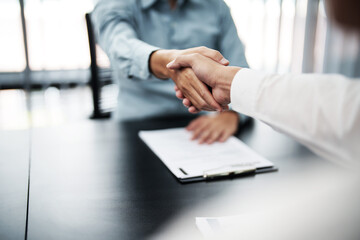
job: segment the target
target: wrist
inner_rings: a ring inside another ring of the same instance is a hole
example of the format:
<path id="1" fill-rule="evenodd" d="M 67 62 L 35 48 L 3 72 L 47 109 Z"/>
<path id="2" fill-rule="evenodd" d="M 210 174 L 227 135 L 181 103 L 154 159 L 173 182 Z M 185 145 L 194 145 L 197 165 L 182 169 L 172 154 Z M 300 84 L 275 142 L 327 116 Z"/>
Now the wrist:
<path id="1" fill-rule="evenodd" d="M 227 110 L 222 112 L 218 115 L 222 116 L 220 115 L 224 116 L 228 116 L 234 119 L 236 119 L 237 122 L 241 121 L 240 120 L 239 113 L 236 112 L 232 110 Z"/>
<path id="2" fill-rule="evenodd" d="M 150 59 L 149 64 L 151 73 L 158 78 L 163 79 L 171 78 L 172 72 L 172 70 L 169 70 L 166 66 L 169 62 L 176 58 L 176 50 L 169 50 L 161 49 L 163 50 L 158 50 L 154 52 L 153 53 L 150 57 Z"/>
<path id="3" fill-rule="evenodd" d="M 219 69 L 217 76 L 218 76 L 217 79 L 216 84 L 216 88 L 220 89 L 226 97 L 226 102 L 231 102 L 230 99 L 231 86 L 234 78 L 237 73 L 237 72 L 241 70 L 241 67 L 227 66 L 221 66 Z"/>

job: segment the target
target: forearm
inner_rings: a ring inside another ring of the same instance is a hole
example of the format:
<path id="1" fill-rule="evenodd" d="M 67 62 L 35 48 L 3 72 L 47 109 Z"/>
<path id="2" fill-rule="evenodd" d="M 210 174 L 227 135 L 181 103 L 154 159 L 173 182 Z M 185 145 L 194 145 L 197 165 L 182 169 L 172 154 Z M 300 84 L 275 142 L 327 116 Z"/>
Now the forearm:
<path id="1" fill-rule="evenodd" d="M 104 49 L 111 61 L 112 67 L 117 73 L 121 74 L 120 79 L 133 78 L 144 80 L 146 80 L 151 76 L 148 68 L 148 64 L 150 53 L 158 49 L 158 47 L 149 44 L 139 39 L 135 27 L 136 24 L 133 18 L 133 13 L 128 5 L 131 5 L 124 1 L 101 1 L 96 7 L 92 14 L 92 19 L 94 23 L 95 30 L 98 34 L 98 39 L 101 46 Z"/>
<path id="2" fill-rule="evenodd" d="M 232 105 L 235 110 L 243 113 L 267 123 L 277 130 L 285 133 L 293 137 L 323 157 L 336 161 L 344 165 L 352 165 L 360 155 L 358 144 L 360 133 L 360 97 L 358 93 L 360 92 L 360 82 L 352 81 L 338 75 L 317 75 L 313 74 L 293 75 L 267 75 L 258 73 L 247 69 L 242 69 L 235 77 L 232 83 L 231 94 Z"/>

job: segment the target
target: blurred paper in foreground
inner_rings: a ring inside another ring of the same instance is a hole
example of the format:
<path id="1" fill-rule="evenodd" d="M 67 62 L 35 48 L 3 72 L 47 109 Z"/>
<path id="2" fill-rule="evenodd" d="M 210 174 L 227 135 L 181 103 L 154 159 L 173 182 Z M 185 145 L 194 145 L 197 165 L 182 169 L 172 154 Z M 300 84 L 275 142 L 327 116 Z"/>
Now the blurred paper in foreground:
<path id="1" fill-rule="evenodd" d="M 228 217 L 197 217 L 196 220 L 196 224 L 198 228 L 203 236 L 209 238 L 215 236 L 221 235 L 225 235 L 228 231 L 236 228 L 238 224 L 237 225 L 238 221 L 243 217 L 239 216 L 230 216 Z"/>
<path id="2" fill-rule="evenodd" d="M 360 210 L 359 206 L 360 198 L 360 180 L 358 171 L 349 171 L 338 169 L 328 169 L 315 167 L 304 172 L 288 176 L 284 182 L 281 177 L 279 182 L 270 184 L 262 182 L 265 186 L 245 195 L 244 189 L 237 186 L 228 189 L 220 194 L 215 198 L 207 200 L 196 206 L 180 213 L 176 218 L 160 231 L 152 239 L 160 240 L 164 239 L 218 239 L 231 240 L 235 239 L 258 240 L 299 240 L 310 239 L 343 240 L 360 240 Z"/>

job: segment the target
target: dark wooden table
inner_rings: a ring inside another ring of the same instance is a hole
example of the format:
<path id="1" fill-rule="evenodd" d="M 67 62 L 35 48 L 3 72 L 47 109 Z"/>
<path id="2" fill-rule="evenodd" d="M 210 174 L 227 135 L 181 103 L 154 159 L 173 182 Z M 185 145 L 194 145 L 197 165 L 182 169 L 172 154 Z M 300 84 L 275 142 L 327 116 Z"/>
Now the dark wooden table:
<path id="1" fill-rule="evenodd" d="M 258 176 L 188 184 L 181 184 L 143 142 L 139 138 L 137 133 L 141 130 L 157 129 L 186 126 L 190 119 L 159 119 L 146 121 L 118 123 L 107 121 L 93 121 L 58 127 L 34 129 L 32 134 L 31 167 L 31 180 L 29 206 L 28 239 L 145 239 L 160 230 L 166 223 L 183 210 L 201 203 L 205 199 L 210 199 L 230 187 L 236 186 L 245 195 L 252 191 L 256 191 L 256 187 L 283 179 L 296 172 L 306 171 L 315 164 L 331 164 L 316 157 L 305 148 L 294 141 L 274 131 L 262 123 L 257 122 L 239 133 L 240 138 L 259 153 L 275 163 L 280 168 L 279 172 L 263 174 Z M 18 221 L 16 227 L 23 227 L 24 221 Z M 24 198 L 23 192 L 21 192 L 19 200 Z M 22 201 L 18 208 L 25 207 Z M 23 166 L 21 171 L 26 171 L 26 165 Z"/>

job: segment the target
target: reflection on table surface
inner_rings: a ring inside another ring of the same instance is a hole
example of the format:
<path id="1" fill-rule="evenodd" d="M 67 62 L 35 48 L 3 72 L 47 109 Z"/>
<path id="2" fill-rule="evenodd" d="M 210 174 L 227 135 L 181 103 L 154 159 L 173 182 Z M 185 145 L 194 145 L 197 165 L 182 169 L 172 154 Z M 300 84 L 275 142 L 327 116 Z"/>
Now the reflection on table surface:
<path id="1" fill-rule="evenodd" d="M 316 167 L 333 170 L 338 167 L 317 157 L 305 148 L 289 138 L 276 132 L 264 124 L 257 122 L 239 133 L 238 137 L 260 154 L 273 162 L 279 168 L 279 172 L 264 174 L 253 176 L 190 184 L 181 184 L 141 140 L 138 136 L 138 131 L 186 126 L 190 119 L 168 118 L 143 121 L 119 123 L 108 121 L 87 121 L 60 126 L 33 129 L 31 141 L 31 178 L 28 239 L 145 239 L 162 232 L 172 222 L 191 210 L 185 221 L 184 230 L 192 229 L 196 237 L 202 237 L 195 227 L 195 217 L 206 216 L 206 212 L 199 210 L 192 210 L 200 206 L 206 206 L 231 190 L 237 197 L 227 205 L 243 206 L 241 199 L 254 209 L 261 205 L 261 201 L 250 203 L 249 199 L 260 191 L 287 181 L 295 174 L 305 174 Z M 217 208 L 217 216 L 231 214 L 228 209 Z"/>

